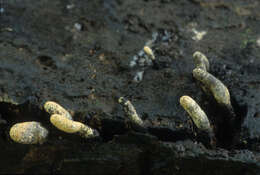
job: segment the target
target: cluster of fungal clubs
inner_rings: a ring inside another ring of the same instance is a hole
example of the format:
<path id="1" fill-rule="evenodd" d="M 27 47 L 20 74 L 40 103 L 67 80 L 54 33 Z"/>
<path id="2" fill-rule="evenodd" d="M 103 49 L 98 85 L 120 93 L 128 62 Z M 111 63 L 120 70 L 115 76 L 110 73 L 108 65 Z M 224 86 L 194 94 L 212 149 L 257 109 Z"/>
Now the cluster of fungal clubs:
<path id="1" fill-rule="evenodd" d="M 198 51 L 193 54 L 193 57 L 196 67 L 193 71 L 193 76 L 199 83 L 199 84 L 204 92 L 209 95 L 213 95 L 214 98 L 218 104 L 226 109 L 230 112 L 231 116 L 235 117 L 234 111 L 232 105 L 231 106 L 230 94 L 226 86 L 218 79 L 213 75 L 208 72 L 210 67 L 209 62 L 205 55 Z M 189 115 L 193 121 L 195 125 L 199 130 L 204 131 L 208 134 L 211 139 L 214 140 L 215 138 L 212 127 L 208 118 L 206 114 L 201 108 L 191 97 L 187 96 L 182 96 L 180 99 L 180 103 L 181 105 Z"/>
<path id="2" fill-rule="evenodd" d="M 50 120 L 51 123 L 58 129 L 66 133 L 77 134 L 78 134 L 84 138 L 88 138 L 100 136 L 99 135 L 97 131 L 82 123 L 77 121 L 73 121 L 73 119 L 69 112 L 61 106 L 55 102 L 49 101 L 47 101 L 44 105 L 44 107 L 45 111 L 51 115 Z M 33 122 L 26 122 L 18 123 L 12 126 L 9 132 L 9 134 L 12 140 L 18 143 L 25 144 L 41 144 L 45 142 L 47 138 L 48 134 L 48 130 L 42 126 L 40 122 L 31 121 Z"/>
<path id="3" fill-rule="evenodd" d="M 69 112 L 57 103 L 52 101 L 47 101 L 44 105 L 45 111 L 50 114 L 50 122 L 58 129 L 64 132 L 74 134 L 78 134 L 85 138 L 97 137 L 99 134 L 97 131 L 82 123 L 77 121 L 73 121 L 73 119 Z M 18 143 L 25 144 L 41 144 L 45 142 L 48 136 L 48 130 L 42 126 L 40 122 L 30 121 L 32 122 L 26 122 L 18 123 L 12 126 L 9 132 L 10 138 L 14 141 Z M 126 98 L 120 97 L 119 101 L 124 107 L 126 114 L 132 123 L 138 126 L 143 126 L 143 121 L 138 115 L 134 107 L 129 100 L 124 99 Z M 144 46 L 143 51 L 147 54 L 151 61 L 155 60 L 154 54 L 152 50 L 149 46 Z"/>
<path id="4" fill-rule="evenodd" d="M 193 71 L 193 76 L 199 83 L 204 92 L 209 95 L 213 95 L 214 98 L 218 104 L 225 108 L 234 116 L 234 112 L 231 104 L 229 91 L 225 85 L 218 79 L 214 76 L 208 72 L 210 68 L 209 62 L 206 56 L 200 52 L 196 51 L 193 55 L 193 57 L 196 67 Z M 189 96 L 184 95 L 180 99 L 180 104 L 189 115 L 198 130 L 203 132 L 207 134 L 210 139 L 211 146 L 215 147 L 215 135 L 213 129 L 209 120 L 206 114 L 197 103 L 196 101 Z M 123 107 L 128 120 L 132 123 L 141 127 L 144 127 L 144 123 L 137 113 L 134 107 L 131 102 L 123 97 L 119 97 L 118 101 Z M 144 50 L 153 60 L 154 56 L 151 49 L 149 47 L 145 47 Z"/>
<path id="5" fill-rule="evenodd" d="M 193 71 L 193 76 L 199 83 L 199 84 L 205 93 L 213 96 L 218 104 L 224 107 L 229 110 L 231 114 L 234 114 L 230 99 L 230 95 L 228 90 L 226 86 L 219 80 L 214 76 L 208 72 L 210 67 L 209 62 L 206 56 L 199 52 L 195 52 L 193 56 L 196 67 Z M 84 124 L 80 122 L 74 121 L 72 117 L 68 111 L 58 104 L 51 101 L 49 101 L 44 104 L 44 110 L 51 115 L 50 122 L 58 129 L 64 132 L 69 133 L 77 133 L 84 138 L 88 138 L 95 137 L 99 135 L 97 131 Z M 43 143 L 46 139 L 48 135 L 48 130 L 42 126 L 39 122 L 33 122 L 28 122 L 18 123 L 11 127 L 10 132 L 10 137 L 16 142 L 24 144 L 39 144 Z M 188 96 L 182 96 L 180 99 L 180 104 L 189 115 L 194 123 L 198 130 L 206 132 L 211 140 L 211 144 L 214 144 L 215 137 L 214 132 L 211 125 L 209 120 L 206 114 L 196 102 L 195 100 Z M 126 115 L 129 121 L 133 124 L 140 127 L 145 128 L 143 120 L 139 117 L 134 107 L 131 102 L 123 97 L 119 97 L 118 101 L 123 107 Z M 149 56 L 152 61 L 156 59 L 151 48 L 146 45 L 143 50 Z"/>

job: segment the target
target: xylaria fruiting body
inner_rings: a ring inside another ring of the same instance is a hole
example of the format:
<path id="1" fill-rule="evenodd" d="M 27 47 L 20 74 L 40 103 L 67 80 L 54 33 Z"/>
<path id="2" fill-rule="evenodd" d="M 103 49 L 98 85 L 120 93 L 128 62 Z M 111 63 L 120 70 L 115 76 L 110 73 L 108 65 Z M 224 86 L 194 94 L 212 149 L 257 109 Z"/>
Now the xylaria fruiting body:
<path id="1" fill-rule="evenodd" d="M 210 123 L 207 116 L 203 110 L 200 107 L 191 97 L 187 96 L 182 96 L 180 99 L 180 103 L 183 108 L 187 111 L 190 116 L 195 124 L 197 128 L 205 131 L 209 131 L 212 132 L 212 128 L 210 127 Z"/>
<path id="2" fill-rule="evenodd" d="M 69 112 L 57 103 L 52 101 L 47 101 L 44 105 L 44 107 L 45 111 L 49 113 L 50 115 L 54 114 L 58 114 L 62 115 L 71 120 L 73 120 L 72 117 Z"/>
<path id="3" fill-rule="evenodd" d="M 53 114 L 52 116 L 51 114 L 50 121 L 51 123 L 60 130 L 65 132 L 68 133 L 78 133 L 83 137 L 87 138 L 94 137 L 98 135 L 93 129 L 82 123 L 75 121 L 73 121 L 62 115 L 57 114 Z"/>
<path id="4" fill-rule="evenodd" d="M 125 112 L 127 116 L 130 120 L 132 122 L 141 126 L 143 125 L 143 121 L 142 120 L 138 115 L 134 107 L 130 101 L 125 99 L 124 97 L 120 97 L 118 101 L 119 103 L 123 105 L 124 109 Z"/>
<path id="5" fill-rule="evenodd" d="M 229 108 L 230 109 L 232 109 L 229 92 L 227 88 L 222 82 L 212 75 L 203 69 L 197 68 L 193 70 L 193 74 L 194 78 L 201 82 L 206 88 L 210 90 L 217 102 L 221 105 L 223 105 Z"/>
<path id="6" fill-rule="evenodd" d="M 42 127 L 40 123 L 38 122 L 34 122 L 26 122 L 18 123 L 12 126 L 9 132 L 9 134 L 12 140 L 18 143 L 25 144 L 42 144 L 46 139 L 48 135 L 48 131 L 46 128 Z"/>
<path id="7" fill-rule="evenodd" d="M 209 62 L 206 56 L 200 52 L 198 51 L 197 51 L 193 54 L 193 58 L 196 65 L 196 68 L 200 68 L 206 71 L 209 71 L 210 65 L 209 67 Z"/>
<path id="8" fill-rule="evenodd" d="M 155 57 L 153 52 L 151 48 L 147 46 L 143 46 L 145 47 L 143 49 L 146 54 L 153 60 L 155 60 Z"/>

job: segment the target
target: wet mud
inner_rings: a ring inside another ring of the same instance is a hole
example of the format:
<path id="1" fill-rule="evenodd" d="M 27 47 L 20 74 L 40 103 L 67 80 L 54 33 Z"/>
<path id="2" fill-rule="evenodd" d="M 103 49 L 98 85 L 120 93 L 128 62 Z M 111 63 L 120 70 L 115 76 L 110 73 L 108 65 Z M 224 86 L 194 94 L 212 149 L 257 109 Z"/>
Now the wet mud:
<path id="1" fill-rule="evenodd" d="M 260 52 L 259 14 L 260 2 L 252 0 L 243 1 L 205 0 L 134 0 L 130 1 L 116 0 L 102 0 L 92 1 L 74 0 L 40 1 L 25 0 L 21 1 L 11 0 L 1 2 L 0 13 L 0 130 L 1 173 L 74 174 L 176 174 L 180 175 L 193 174 L 251 174 L 260 174 Z M 210 66 L 208 72 L 213 75 L 225 85 L 229 91 L 233 112 L 218 103 L 210 93 L 205 93 L 199 82 L 193 77 L 192 72 L 196 66 L 192 55 L 197 51 L 203 53 L 208 59 Z M 64 107 L 70 114 L 74 120 L 87 125 L 99 132 L 99 137 L 87 139 L 60 131 L 51 124 L 49 115 L 43 108 L 45 101 L 54 101 Z M 9 135 L 10 128 L 17 123 L 31 121 L 40 122 L 42 126 L 48 130 L 48 136 L 43 144 L 22 144 L 14 142 Z M 215 137 L 214 144 L 205 132 L 199 130 L 179 102 L 179 98 L 185 95 L 192 97 L 204 111 L 210 121 Z M 124 109 L 118 102 L 119 97 L 123 97 L 131 102 L 143 122 L 143 126 L 137 126 L 129 121 L 124 113 Z M 152 60 L 142 49 L 148 45 L 156 58 Z"/>

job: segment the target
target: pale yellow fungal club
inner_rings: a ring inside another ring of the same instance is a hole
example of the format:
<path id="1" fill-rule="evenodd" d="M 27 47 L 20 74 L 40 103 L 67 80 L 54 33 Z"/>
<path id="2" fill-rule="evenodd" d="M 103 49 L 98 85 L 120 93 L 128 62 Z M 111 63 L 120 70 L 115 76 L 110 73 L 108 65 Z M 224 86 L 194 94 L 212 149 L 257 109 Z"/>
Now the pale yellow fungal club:
<path id="1" fill-rule="evenodd" d="M 153 60 L 155 60 L 155 57 L 153 52 L 151 48 L 147 46 L 143 46 L 145 47 L 143 49 L 146 54 Z"/>
<path id="2" fill-rule="evenodd" d="M 12 140 L 18 143 L 25 144 L 42 144 L 46 139 L 48 135 L 48 130 L 42 126 L 41 125 L 39 122 L 34 122 L 34 121 L 32 122 L 26 122 L 18 123 L 12 126 L 9 132 L 9 134 Z"/>
<path id="3" fill-rule="evenodd" d="M 201 82 L 207 89 L 209 89 L 218 103 L 225 106 L 229 108 L 229 109 L 232 108 L 230 98 L 230 94 L 226 86 L 219 80 L 216 77 L 204 70 L 199 68 L 195 68 L 193 71 L 193 74 L 194 78 Z"/>
<path id="4" fill-rule="evenodd" d="M 126 114 L 130 121 L 141 126 L 143 125 L 143 121 L 142 120 L 138 115 L 134 107 L 130 101 L 125 99 L 124 97 L 120 97 L 118 101 L 118 102 L 124 106 L 124 110 Z"/>
<path id="5" fill-rule="evenodd" d="M 52 114 L 50 118 L 50 122 L 57 128 L 62 131 L 66 132 L 67 133 L 78 133 L 82 136 L 86 138 L 93 137 L 95 136 L 94 130 L 91 128 L 80 122 L 74 121 L 73 121 L 62 115 L 56 114 Z"/>
<path id="6" fill-rule="evenodd" d="M 200 68 L 206 71 L 209 71 L 209 62 L 206 56 L 202 53 L 198 51 L 197 51 L 193 54 L 193 58 L 196 65 L 196 68 Z"/>
<path id="7" fill-rule="evenodd" d="M 60 105 L 58 103 L 51 101 L 47 101 L 44 105 L 44 107 L 45 111 L 49 113 L 50 115 L 54 114 L 58 114 L 62 115 L 71 120 L 73 120 L 72 117 L 69 112 Z"/>
<path id="8" fill-rule="evenodd" d="M 212 130 L 210 126 L 210 123 L 207 116 L 203 110 L 200 107 L 191 97 L 187 96 L 182 96 L 180 99 L 180 103 L 181 105 L 189 115 L 192 119 L 197 128 L 205 131 L 209 131 L 211 132 Z"/>

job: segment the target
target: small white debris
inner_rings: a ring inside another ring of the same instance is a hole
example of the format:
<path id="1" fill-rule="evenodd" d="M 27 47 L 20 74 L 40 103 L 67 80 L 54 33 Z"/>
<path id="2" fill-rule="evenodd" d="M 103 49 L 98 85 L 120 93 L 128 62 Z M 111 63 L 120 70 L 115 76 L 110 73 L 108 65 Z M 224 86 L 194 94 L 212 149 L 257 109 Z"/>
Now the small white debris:
<path id="1" fill-rule="evenodd" d="M 193 27 L 192 32 L 195 34 L 192 38 L 193 40 L 198 41 L 202 40 L 205 34 L 206 36 L 207 32 L 205 31 L 198 31 L 194 28 Z"/>
<path id="2" fill-rule="evenodd" d="M 73 4 L 69 4 L 65 7 L 69 10 L 75 7 L 75 5 Z"/>
<path id="3" fill-rule="evenodd" d="M 138 60 L 138 58 L 135 54 L 135 56 L 133 56 L 133 60 L 136 61 Z"/>
<path id="4" fill-rule="evenodd" d="M 145 64 L 145 60 L 146 62 L 145 58 L 140 58 L 138 61 L 139 66 L 144 66 Z"/>
<path id="5" fill-rule="evenodd" d="M 134 60 L 130 61 L 130 62 L 129 66 L 132 67 L 133 67 L 137 64 L 135 60 Z"/>
<path id="6" fill-rule="evenodd" d="M 152 46 L 154 41 L 153 40 L 149 40 L 144 44 L 147 46 L 151 47 Z"/>
<path id="7" fill-rule="evenodd" d="M 135 54 L 132 59 L 129 64 L 129 65 L 131 68 L 137 65 L 137 62 L 138 58 Z"/>
<path id="8" fill-rule="evenodd" d="M 152 35 L 152 40 L 153 42 L 157 40 L 155 39 L 157 39 L 159 35 L 158 32 L 154 32 Z"/>
<path id="9" fill-rule="evenodd" d="M 134 82 L 138 82 L 142 81 L 143 77 L 144 71 L 139 71 L 141 72 L 137 72 L 133 80 Z"/>
<path id="10" fill-rule="evenodd" d="M 143 50 L 142 50 L 138 52 L 138 56 L 141 57 L 145 54 Z"/>
<path id="11" fill-rule="evenodd" d="M 255 60 L 256 59 L 252 58 L 249 60 L 249 63 L 253 64 Z"/>
<path id="12" fill-rule="evenodd" d="M 75 23 L 74 26 L 75 29 L 79 31 L 81 31 L 83 27 L 82 24 L 78 23 Z"/>
<path id="13" fill-rule="evenodd" d="M 146 64 L 149 66 L 153 65 L 153 64 L 152 60 L 147 57 L 145 57 L 146 59 Z"/>
<path id="14" fill-rule="evenodd" d="M 257 46 L 260 47 L 260 36 L 256 41 Z"/>
<path id="15" fill-rule="evenodd" d="M 1 7 L 0 10 L 1 15 L 3 12 L 4 14 L 4 10 L 5 11 L 3 7 Z"/>

